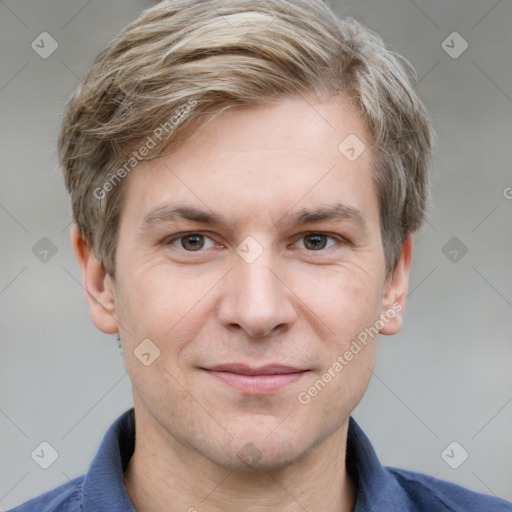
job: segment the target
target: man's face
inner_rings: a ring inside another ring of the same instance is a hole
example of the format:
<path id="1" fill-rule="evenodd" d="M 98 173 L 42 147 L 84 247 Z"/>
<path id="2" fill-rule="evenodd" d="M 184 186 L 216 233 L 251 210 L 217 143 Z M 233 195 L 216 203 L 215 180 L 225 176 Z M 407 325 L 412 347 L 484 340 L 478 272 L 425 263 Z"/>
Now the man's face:
<path id="1" fill-rule="evenodd" d="M 340 368 L 334 364 L 349 350 L 353 341 L 390 309 L 393 299 L 392 279 L 386 279 L 377 200 L 370 173 L 371 151 L 363 122 L 340 98 L 323 101 L 292 97 L 270 106 L 232 109 L 223 113 L 172 154 L 140 165 L 127 178 L 119 232 L 114 288 L 116 318 L 133 387 L 136 414 L 152 424 L 153 429 L 211 461 L 231 468 L 242 467 L 250 458 L 256 468 L 279 468 L 299 459 L 330 436 L 346 428 L 348 417 L 363 395 L 371 375 L 377 342 L 371 339 Z M 355 134 L 368 148 L 352 162 L 337 148 L 349 134 Z M 161 352 L 148 367 L 133 354 L 144 339 L 146 363 L 154 358 L 153 343 Z M 317 392 L 308 391 L 317 382 Z"/>

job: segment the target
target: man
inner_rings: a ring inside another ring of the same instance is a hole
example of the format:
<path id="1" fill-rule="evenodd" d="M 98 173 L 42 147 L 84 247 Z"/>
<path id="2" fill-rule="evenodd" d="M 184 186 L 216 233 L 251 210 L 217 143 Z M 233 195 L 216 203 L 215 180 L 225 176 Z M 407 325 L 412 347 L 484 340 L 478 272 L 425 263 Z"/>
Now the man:
<path id="1" fill-rule="evenodd" d="M 103 333 L 119 334 L 133 387 L 134 406 L 111 426 L 87 474 L 19 506 L 16 511 L 298 511 L 511 511 L 512 504 L 422 474 L 382 467 L 366 436 L 350 416 L 366 390 L 374 364 L 378 334 L 390 335 L 400 331 L 408 284 L 413 235 L 423 222 L 428 196 L 428 171 L 433 134 L 429 117 L 410 84 L 406 63 L 385 49 L 379 37 L 352 20 L 339 20 L 321 0 L 282 2 L 170 0 L 145 12 L 101 52 L 87 77 L 71 97 L 61 129 L 59 153 L 73 209 L 72 245 L 83 274 L 92 321 Z"/>

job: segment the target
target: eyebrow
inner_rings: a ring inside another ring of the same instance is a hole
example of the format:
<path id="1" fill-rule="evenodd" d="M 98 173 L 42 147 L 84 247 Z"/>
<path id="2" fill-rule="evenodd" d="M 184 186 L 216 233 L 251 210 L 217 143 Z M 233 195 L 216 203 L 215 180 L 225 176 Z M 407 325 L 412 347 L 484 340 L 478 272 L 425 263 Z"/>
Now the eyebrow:
<path id="1" fill-rule="evenodd" d="M 288 212 L 278 221 L 274 223 L 273 227 L 278 224 L 284 224 L 294 228 L 305 224 L 317 223 L 330 220 L 350 222 L 355 224 L 366 234 L 368 230 L 368 224 L 365 215 L 358 209 L 354 207 L 340 203 L 336 203 L 314 209 L 304 209 L 294 212 Z M 167 205 L 156 208 L 147 213 L 144 217 L 141 224 L 142 231 L 149 229 L 158 224 L 165 223 L 170 223 L 185 220 L 213 226 L 218 225 L 226 227 L 230 226 L 228 220 L 223 215 L 207 210 L 187 205 L 181 205 Z"/>

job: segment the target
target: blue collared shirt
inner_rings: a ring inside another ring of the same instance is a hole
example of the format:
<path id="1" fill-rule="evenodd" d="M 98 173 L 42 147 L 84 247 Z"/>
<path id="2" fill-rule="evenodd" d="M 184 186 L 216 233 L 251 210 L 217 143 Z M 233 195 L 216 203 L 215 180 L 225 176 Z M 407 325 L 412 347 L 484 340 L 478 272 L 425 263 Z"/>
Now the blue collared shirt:
<path id="1" fill-rule="evenodd" d="M 512 512 L 512 503 L 498 498 L 474 492 L 457 485 L 419 473 L 387 467 L 381 465 L 369 440 L 354 420 L 350 418 L 348 433 L 346 465 L 357 485 L 357 496 L 353 512 Z M 128 495 L 123 480 L 125 470 L 134 450 L 135 440 L 135 426 L 134 409 L 132 408 L 119 417 L 108 430 L 87 473 L 14 508 L 9 512 L 137 512 Z"/>

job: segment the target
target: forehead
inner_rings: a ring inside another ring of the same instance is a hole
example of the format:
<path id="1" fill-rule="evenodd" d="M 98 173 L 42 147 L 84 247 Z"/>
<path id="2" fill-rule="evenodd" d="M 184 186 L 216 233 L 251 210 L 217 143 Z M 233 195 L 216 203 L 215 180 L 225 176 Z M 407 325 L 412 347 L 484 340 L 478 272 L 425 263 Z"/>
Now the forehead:
<path id="1" fill-rule="evenodd" d="M 232 217 L 233 222 L 273 223 L 295 209 L 313 209 L 330 204 L 343 204 L 350 208 L 361 210 L 370 222 L 378 221 L 376 196 L 371 177 L 371 152 L 367 130 L 359 114 L 338 96 L 321 102 L 312 97 L 289 97 L 277 103 L 262 106 L 235 108 L 225 111 L 196 133 L 182 146 L 171 154 L 141 164 L 127 177 L 123 215 L 140 224 L 151 212 L 174 204 L 199 206 L 203 209 L 222 213 L 223 218 Z"/>

